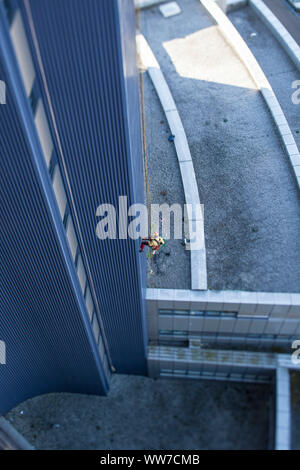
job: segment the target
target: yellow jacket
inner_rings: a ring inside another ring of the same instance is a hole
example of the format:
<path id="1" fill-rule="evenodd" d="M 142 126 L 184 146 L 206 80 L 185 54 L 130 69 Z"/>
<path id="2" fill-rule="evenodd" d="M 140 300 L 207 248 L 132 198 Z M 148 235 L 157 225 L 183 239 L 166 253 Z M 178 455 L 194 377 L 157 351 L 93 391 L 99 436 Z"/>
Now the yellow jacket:
<path id="1" fill-rule="evenodd" d="M 149 238 L 148 246 L 152 247 L 156 247 L 164 244 L 165 243 L 163 238 L 161 237 L 156 237 L 154 238 Z"/>

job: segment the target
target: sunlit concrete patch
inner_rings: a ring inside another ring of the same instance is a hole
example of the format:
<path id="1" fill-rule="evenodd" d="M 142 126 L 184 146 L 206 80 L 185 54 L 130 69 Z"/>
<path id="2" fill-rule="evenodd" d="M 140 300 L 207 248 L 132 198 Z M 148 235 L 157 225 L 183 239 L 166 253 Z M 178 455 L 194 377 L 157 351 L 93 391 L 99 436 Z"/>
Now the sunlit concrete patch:
<path id="1" fill-rule="evenodd" d="M 163 43 L 163 46 L 167 52 L 178 74 L 183 77 L 199 80 L 205 80 L 211 82 L 252 89 L 257 88 L 247 71 L 229 44 L 225 43 L 223 37 L 220 32 L 218 26 L 212 26 L 188 35 L 185 37 L 180 37 Z"/>
<path id="2" fill-rule="evenodd" d="M 136 38 L 138 54 L 139 65 L 142 69 L 146 70 L 149 68 L 154 68 L 158 69 L 160 68 L 158 63 L 152 51 L 144 37 L 140 32 L 137 32 Z"/>

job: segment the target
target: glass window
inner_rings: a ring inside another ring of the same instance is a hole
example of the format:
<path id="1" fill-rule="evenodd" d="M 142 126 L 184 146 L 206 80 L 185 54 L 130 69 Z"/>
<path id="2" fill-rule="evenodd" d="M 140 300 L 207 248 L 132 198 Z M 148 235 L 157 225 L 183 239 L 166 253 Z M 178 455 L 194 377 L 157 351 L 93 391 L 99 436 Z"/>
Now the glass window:
<path id="1" fill-rule="evenodd" d="M 93 311 L 94 311 L 94 307 L 93 303 L 92 298 L 89 287 L 87 287 L 86 296 L 86 305 L 89 316 L 90 317 L 90 321 L 92 321 Z"/>
<path id="2" fill-rule="evenodd" d="M 48 124 L 43 103 L 41 99 L 39 99 L 36 109 L 35 118 L 34 118 L 37 131 L 43 152 L 47 167 L 49 167 L 50 162 L 53 149 L 53 144 Z"/>
<path id="3" fill-rule="evenodd" d="M 75 263 L 75 260 L 77 248 L 78 245 L 74 227 L 71 216 L 69 215 L 68 217 L 66 233 L 70 248 L 71 252 L 74 261 Z"/>
<path id="4" fill-rule="evenodd" d="M 67 199 L 62 179 L 58 165 L 57 164 L 54 171 L 53 182 L 53 187 L 57 202 L 62 220 L 64 219 L 65 209 L 66 209 Z"/>
<path id="5" fill-rule="evenodd" d="M 190 310 L 192 311 L 184 310 L 177 310 L 163 309 L 159 309 L 159 314 L 162 315 L 175 315 L 184 316 L 188 315 L 195 316 L 204 316 L 221 317 L 234 318 L 237 316 L 237 312 L 228 312 L 210 311 L 206 311 Z"/>
<path id="6" fill-rule="evenodd" d="M 172 335 L 172 330 L 159 330 L 159 335 Z"/>
<path id="7" fill-rule="evenodd" d="M 212 311 L 205 311 L 205 315 L 208 316 L 216 317 L 220 316 L 220 312 Z"/>
<path id="8" fill-rule="evenodd" d="M 235 318 L 237 316 L 237 312 L 220 312 L 220 316 L 222 317 Z"/>
<path id="9" fill-rule="evenodd" d="M 173 315 L 173 310 L 161 309 L 159 309 L 159 314 L 162 315 Z"/>
<path id="10" fill-rule="evenodd" d="M 104 346 L 104 345 L 101 335 L 99 337 L 99 351 L 101 359 L 103 360 L 105 351 Z"/>
<path id="11" fill-rule="evenodd" d="M 186 371 L 185 370 L 175 369 L 174 370 L 174 374 L 179 375 L 185 375 L 186 373 Z"/>
<path id="12" fill-rule="evenodd" d="M 201 372 L 199 371 L 189 370 L 188 373 L 188 375 L 195 376 L 200 376 Z"/>
<path id="13" fill-rule="evenodd" d="M 188 332 L 186 331 L 178 330 L 174 330 L 173 333 L 175 336 L 187 336 L 188 334 Z"/>
<path id="14" fill-rule="evenodd" d="M 93 330 L 96 342 L 98 343 L 99 335 L 99 328 L 98 321 L 95 313 L 93 317 L 93 322 L 92 327 L 93 325 Z"/>
<path id="15" fill-rule="evenodd" d="M 78 256 L 77 268 L 77 272 L 79 280 L 81 287 L 83 295 L 85 291 L 86 279 L 86 275 L 81 255 Z"/>
<path id="16" fill-rule="evenodd" d="M 10 32 L 12 41 L 17 59 L 22 76 L 27 96 L 30 95 L 33 84 L 35 77 L 35 72 L 33 63 L 27 39 L 23 22 L 20 11 L 18 10 L 15 15 L 11 27 Z"/>
<path id="17" fill-rule="evenodd" d="M 269 318 L 268 315 L 258 315 L 252 314 L 254 315 L 239 315 L 240 318 L 245 319 L 251 319 L 260 320 L 264 320 Z"/>
<path id="18" fill-rule="evenodd" d="M 38 98 L 36 93 L 35 86 L 33 86 L 29 98 L 30 105 L 33 113 L 34 115 L 36 112 L 37 105 L 38 101 Z"/>
<path id="19" fill-rule="evenodd" d="M 189 315 L 189 311 L 187 310 L 173 310 L 173 314 L 176 315 L 180 315 L 182 316 Z"/>
<path id="20" fill-rule="evenodd" d="M 236 379 L 241 379 L 243 377 L 242 374 L 236 373 L 231 373 L 230 376 L 231 378 Z"/>
<path id="21" fill-rule="evenodd" d="M 199 316 L 203 316 L 205 312 L 203 311 L 195 311 L 193 310 L 189 313 L 192 315 Z"/>

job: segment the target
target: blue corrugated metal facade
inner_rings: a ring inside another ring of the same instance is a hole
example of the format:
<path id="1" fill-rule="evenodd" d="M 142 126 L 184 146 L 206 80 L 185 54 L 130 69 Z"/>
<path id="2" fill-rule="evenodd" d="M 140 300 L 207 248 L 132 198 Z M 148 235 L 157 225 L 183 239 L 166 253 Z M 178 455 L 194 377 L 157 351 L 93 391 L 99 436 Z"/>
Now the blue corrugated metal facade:
<path id="1" fill-rule="evenodd" d="M 118 196 L 128 196 L 128 205 L 144 200 L 138 78 L 136 64 L 134 8 L 131 0 L 40 0 L 6 1 L 0 4 L 0 79 L 6 83 L 6 105 L 0 105 L 1 234 L 0 339 L 6 343 L 6 365 L 0 364 L 0 413 L 4 413 L 15 404 L 31 396 L 52 391 L 68 391 L 102 394 L 108 391 L 110 370 L 121 373 L 146 374 L 146 336 L 144 314 L 144 269 L 138 255 L 138 240 L 99 240 L 96 236 L 96 208 L 103 203 L 111 203 L 118 207 Z M 27 95 L 10 32 L 17 11 L 21 16 L 35 72 L 34 85 Z M 48 168 L 35 124 L 37 103 L 43 103 L 53 145 L 50 164 Z M 56 168 L 60 171 L 67 199 L 65 214 L 61 215 L 53 187 Z M 78 247 L 74 259 L 65 233 L 69 219 L 73 221 Z M 80 285 L 79 257 L 86 276 L 85 286 Z"/>

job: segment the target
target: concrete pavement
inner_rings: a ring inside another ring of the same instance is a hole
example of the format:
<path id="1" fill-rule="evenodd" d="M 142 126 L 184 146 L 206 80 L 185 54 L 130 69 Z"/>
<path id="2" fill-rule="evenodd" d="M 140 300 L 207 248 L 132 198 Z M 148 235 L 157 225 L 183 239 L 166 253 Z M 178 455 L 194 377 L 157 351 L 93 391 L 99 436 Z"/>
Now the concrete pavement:
<path id="1" fill-rule="evenodd" d="M 298 190 L 285 153 L 264 102 L 243 65 L 223 38 L 197 0 L 178 1 L 182 10 L 181 14 L 168 19 L 163 18 L 157 7 L 142 11 L 140 19 L 141 29 L 157 58 L 173 95 L 186 132 L 194 164 L 201 200 L 204 204 L 205 228 L 208 268 L 208 283 L 210 289 L 231 289 L 284 292 L 300 292 L 300 204 Z M 154 126 L 155 116 L 150 116 L 150 120 Z M 161 178 L 158 171 L 156 182 Z"/>
<path id="2" fill-rule="evenodd" d="M 295 12 L 288 4 L 285 0 L 264 0 L 264 2 L 277 17 L 286 28 L 298 44 L 300 46 L 300 14 Z"/>

